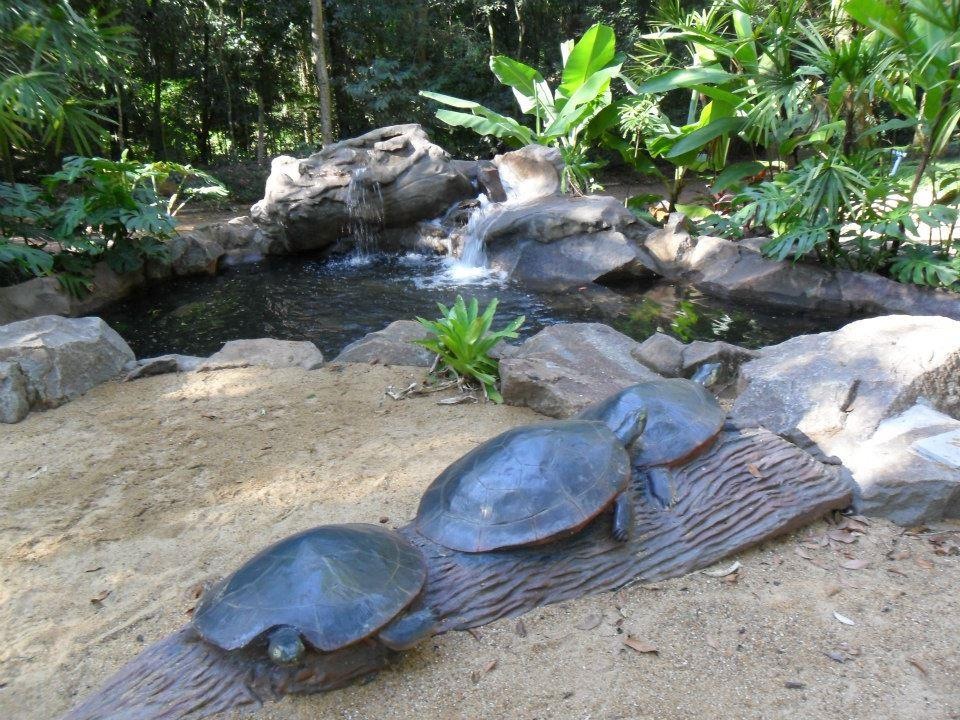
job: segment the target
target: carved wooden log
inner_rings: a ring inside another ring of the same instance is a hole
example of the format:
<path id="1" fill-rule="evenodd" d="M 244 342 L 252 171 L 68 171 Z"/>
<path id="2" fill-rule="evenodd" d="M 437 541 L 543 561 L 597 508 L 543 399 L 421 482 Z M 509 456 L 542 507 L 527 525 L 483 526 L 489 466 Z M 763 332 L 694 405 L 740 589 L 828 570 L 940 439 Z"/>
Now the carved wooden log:
<path id="1" fill-rule="evenodd" d="M 630 582 L 663 580 L 705 567 L 726 556 L 810 522 L 830 510 L 846 507 L 851 501 L 851 488 L 835 467 L 824 466 L 794 446 L 764 430 L 726 430 L 708 452 L 678 468 L 661 470 L 674 502 L 664 509 L 641 489 L 646 478 L 635 478 L 636 523 L 630 541 L 621 544 L 612 539 L 607 514 L 586 530 L 570 538 L 542 546 L 475 554 L 450 551 L 422 537 L 410 525 L 401 530 L 424 554 L 428 568 L 427 586 L 413 608 L 427 604 L 440 619 L 439 632 L 467 629 L 551 603 L 617 588 Z M 266 662 L 262 649 L 227 653 L 202 641 L 189 626 L 150 647 L 106 682 L 98 692 L 67 715 L 65 720 L 103 720 L 135 717 L 139 720 L 173 720 L 204 717 L 238 706 L 256 706 L 289 693 L 327 691 L 387 666 L 392 652 L 373 640 L 363 641 L 333 653 L 312 653 L 296 668 L 281 668 Z"/>

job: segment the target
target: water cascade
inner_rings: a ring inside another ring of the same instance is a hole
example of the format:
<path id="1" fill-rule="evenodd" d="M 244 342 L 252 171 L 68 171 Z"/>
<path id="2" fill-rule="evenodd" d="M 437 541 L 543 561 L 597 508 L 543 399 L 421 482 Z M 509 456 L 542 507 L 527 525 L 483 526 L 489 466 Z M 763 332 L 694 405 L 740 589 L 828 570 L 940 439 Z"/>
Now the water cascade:
<path id="1" fill-rule="evenodd" d="M 384 218 L 384 208 L 380 182 L 367 182 L 365 168 L 360 167 L 351 172 L 351 179 L 347 189 L 345 201 L 349 216 L 345 233 L 353 239 L 353 250 L 349 259 L 349 263 L 358 265 L 369 264 L 378 251 L 378 231 L 382 227 Z"/>

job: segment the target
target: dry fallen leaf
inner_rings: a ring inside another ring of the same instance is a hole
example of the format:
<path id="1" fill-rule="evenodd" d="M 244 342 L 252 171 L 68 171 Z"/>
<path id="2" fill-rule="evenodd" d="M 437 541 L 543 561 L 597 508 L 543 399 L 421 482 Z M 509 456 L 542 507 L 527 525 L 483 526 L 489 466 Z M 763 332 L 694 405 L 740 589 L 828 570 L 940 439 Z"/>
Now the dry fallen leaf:
<path id="1" fill-rule="evenodd" d="M 928 672 L 926 668 L 916 657 L 910 657 L 906 659 L 910 664 L 917 668 L 924 676 L 928 676 Z"/>
<path id="2" fill-rule="evenodd" d="M 100 604 L 104 600 L 111 594 L 111 590 L 103 590 L 95 596 L 90 599 L 91 604 Z"/>
<path id="3" fill-rule="evenodd" d="M 659 654 L 658 648 L 654 645 L 648 642 L 635 638 L 629 635 L 622 642 L 628 647 L 639 653 L 648 654 Z"/>
<path id="4" fill-rule="evenodd" d="M 751 463 L 746 466 L 751 475 L 759 479 L 764 478 L 762 473 L 757 465 Z"/>
<path id="5" fill-rule="evenodd" d="M 97 566 L 84 570 L 85 573 L 91 573 L 96 572 L 103 569 L 103 566 Z"/>
<path id="6" fill-rule="evenodd" d="M 601 624 L 602 620 L 601 616 L 598 614 L 589 614 L 582 619 L 577 625 L 576 628 L 583 630 L 590 630 L 595 628 Z"/>
<path id="7" fill-rule="evenodd" d="M 473 628 L 468 628 L 467 631 L 476 641 L 480 642 L 482 635 L 477 629 Z"/>
<path id="8" fill-rule="evenodd" d="M 827 532 L 827 537 L 838 542 L 848 544 L 853 543 L 857 540 L 856 536 L 844 530 L 837 529 Z"/>
<path id="9" fill-rule="evenodd" d="M 794 552 L 800 557 L 807 560 L 811 560 L 813 559 L 812 555 L 811 555 L 802 548 L 798 546 L 794 548 Z"/>
<path id="10" fill-rule="evenodd" d="M 739 572 L 735 572 L 721 578 L 721 582 L 730 585 L 736 584 L 739 580 L 740 574 Z"/>
<path id="11" fill-rule="evenodd" d="M 919 566 L 925 569 L 929 570 L 935 567 L 934 563 L 930 561 L 925 558 L 919 556 L 915 558 L 915 563 Z"/>
<path id="12" fill-rule="evenodd" d="M 835 611 L 834 610 L 833 614 L 836 620 L 843 624 L 851 626 L 855 626 L 855 622 L 849 618 Z"/>
<path id="13" fill-rule="evenodd" d="M 840 563 L 840 567 L 847 570 L 859 570 L 867 568 L 871 564 L 869 560 L 863 559 L 850 559 Z"/>
<path id="14" fill-rule="evenodd" d="M 708 576 L 718 578 L 722 578 L 737 572 L 740 568 L 742 564 L 738 561 L 736 561 L 728 566 L 719 568 L 702 570 L 701 573 Z"/>
<path id="15" fill-rule="evenodd" d="M 841 592 L 843 588 L 839 585 L 835 584 L 830 584 L 825 589 L 825 593 L 827 597 L 831 597 L 836 595 Z"/>
<path id="16" fill-rule="evenodd" d="M 911 558 L 911 553 L 907 550 L 903 549 L 901 550 L 891 551 L 887 553 L 886 557 L 890 560 L 903 560 Z"/>
<path id="17" fill-rule="evenodd" d="M 889 573 L 898 575 L 904 577 L 908 577 L 908 575 L 900 570 L 895 568 L 887 568 L 887 572 Z"/>

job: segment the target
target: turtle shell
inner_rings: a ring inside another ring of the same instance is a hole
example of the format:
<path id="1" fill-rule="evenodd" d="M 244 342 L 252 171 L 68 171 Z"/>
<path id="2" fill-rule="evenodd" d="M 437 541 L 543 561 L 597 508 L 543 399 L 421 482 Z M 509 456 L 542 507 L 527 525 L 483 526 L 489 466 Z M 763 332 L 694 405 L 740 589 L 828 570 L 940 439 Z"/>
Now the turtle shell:
<path id="1" fill-rule="evenodd" d="M 630 482 L 630 463 L 626 450 L 616 436 L 602 423 L 574 420 L 529 425 L 511 429 L 478 446 L 445 469 L 431 484 L 422 498 L 415 522 L 419 533 L 446 547 L 466 552 L 481 552 L 508 547 L 539 543 L 580 528 L 600 513 Z"/>
<path id="2" fill-rule="evenodd" d="M 260 552 L 204 595 L 194 614 L 193 625 L 204 639 L 226 650 L 241 648 L 274 626 L 285 625 L 295 628 L 313 647 L 323 651 L 332 651 L 369 636 L 391 621 L 420 593 L 426 578 L 426 569 L 422 556 L 411 543 L 394 531 L 368 524 L 323 525 L 286 538 Z"/>
<path id="3" fill-rule="evenodd" d="M 636 384 L 583 411 L 579 418 L 603 422 L 611 428 L 618 428 L 628 416 L 640 410 L 646 411 L 646 425 L 642 434 L 631 449 L 632 461 L 637 468 L 677 464 L 699 453 L 712 442 L 725 422 L 725 413 L 711 392 L 700 384 L 684 379 L 663 379 Z"/>

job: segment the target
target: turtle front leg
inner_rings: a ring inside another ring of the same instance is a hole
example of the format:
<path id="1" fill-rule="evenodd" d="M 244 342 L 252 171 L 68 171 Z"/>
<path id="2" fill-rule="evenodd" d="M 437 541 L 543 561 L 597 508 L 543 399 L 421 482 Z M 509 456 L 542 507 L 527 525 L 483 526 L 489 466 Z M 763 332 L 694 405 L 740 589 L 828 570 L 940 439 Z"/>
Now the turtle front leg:
<path id="1" fill-rule="evenodd" d="M 398 651 L 406 650 L 413 647 L 423 639 L 435 633 L 438 626 L 438 619 L 428 607 L 420 610 L 402 615 L 389 624 L 379 632 L 378 639 L 389 648 Z"/>
<path id="2" fill-rule="evenodd" d="M 635 516 L 635 511 L 628 492 L 622 492 L 614 499 L 614 512 L 612 530 L 612 534 L 615 539 L 620 542 L 624 542 L 628 539 L 633 528 Z"/>

